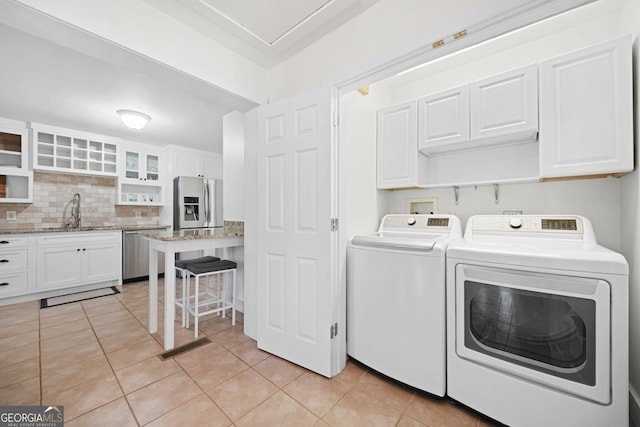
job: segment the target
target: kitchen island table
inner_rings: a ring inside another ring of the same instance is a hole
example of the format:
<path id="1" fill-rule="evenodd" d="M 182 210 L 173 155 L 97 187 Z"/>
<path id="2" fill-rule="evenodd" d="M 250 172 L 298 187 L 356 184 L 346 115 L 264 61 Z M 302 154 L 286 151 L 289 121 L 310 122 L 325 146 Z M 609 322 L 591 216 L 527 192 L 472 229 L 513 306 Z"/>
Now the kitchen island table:
<path id="1" fill-rule="evenodd" d="M 149 322 L 148 329 L 151 334 L 156 333 L 158 329 L 158 260 L 159 252 L 164 252 L 165 268 L 166 273 L 164 277 L 165 290 L 164 309 L 164 349 L 169 350 L 174 349 L 174 331 L 176 286 L 175 268 L 175 254 L 181 252 L 226 248 L 243 246 L 244 240 L 243 235 L 227 227 L 192 229 L 152 234 L 142 234 L 149 242 Z"/>

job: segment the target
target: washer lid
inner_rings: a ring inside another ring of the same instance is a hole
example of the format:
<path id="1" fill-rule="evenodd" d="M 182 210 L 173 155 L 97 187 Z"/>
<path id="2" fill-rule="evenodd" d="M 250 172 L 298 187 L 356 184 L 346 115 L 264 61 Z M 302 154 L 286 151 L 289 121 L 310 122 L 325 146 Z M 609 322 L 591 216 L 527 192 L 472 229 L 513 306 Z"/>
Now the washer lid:
<path id="1" fill-rule="evenodd" d="M 428 252 L 432 251 L 436 243 L 439 238 L 425 238 L 424 236 L 402 237 L 391 235 L 388 233 L 375 233 L 377 234 L 365 235 L 356 235 L 351 241 L 352 246 L 361 246 L 412 251 Z"/>

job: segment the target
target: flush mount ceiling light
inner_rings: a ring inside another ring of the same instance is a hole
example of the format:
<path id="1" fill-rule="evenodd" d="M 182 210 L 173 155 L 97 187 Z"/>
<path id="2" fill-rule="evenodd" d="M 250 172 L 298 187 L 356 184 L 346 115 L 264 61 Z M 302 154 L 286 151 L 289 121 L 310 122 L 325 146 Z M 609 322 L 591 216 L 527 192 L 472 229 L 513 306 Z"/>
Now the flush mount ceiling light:
<path id="1" fill-rule="evenodd" d="M 121 119 L 126 126 L 131 129 L 136 130 L 142 129 L 152 117 L 144 113 L 132 110 L 122 109 L 116 111 L 117 114 L 120 115 Z"/>

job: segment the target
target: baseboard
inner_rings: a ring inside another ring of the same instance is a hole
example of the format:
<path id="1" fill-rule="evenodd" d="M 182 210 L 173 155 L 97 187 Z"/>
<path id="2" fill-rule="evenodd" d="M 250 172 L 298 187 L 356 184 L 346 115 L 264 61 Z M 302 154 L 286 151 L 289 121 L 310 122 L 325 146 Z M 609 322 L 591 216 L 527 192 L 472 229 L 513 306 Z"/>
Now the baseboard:
<path id="1" fill-rule="evenodd" d="M 640 395 L 635 391 L 633 387 L 630 386 L 629 391 L 629 415 L 631 420 L 635 426 L 640 426 Z"/>

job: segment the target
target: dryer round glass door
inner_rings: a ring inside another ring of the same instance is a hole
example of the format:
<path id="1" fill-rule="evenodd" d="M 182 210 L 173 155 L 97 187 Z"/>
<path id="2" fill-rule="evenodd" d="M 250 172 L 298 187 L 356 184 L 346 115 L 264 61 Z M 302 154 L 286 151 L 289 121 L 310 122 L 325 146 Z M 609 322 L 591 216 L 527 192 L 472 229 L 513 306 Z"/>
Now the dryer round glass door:
<path id="1" fill-rule="evenodd" d="M 601 280 L 460 264 L 456 268 L 456 351 L 461 357 L 541 383 L 605 404 L 610 402 L 610 355 L 608 346 L 595 345 L 610 341 L 610 285 Z"/>

